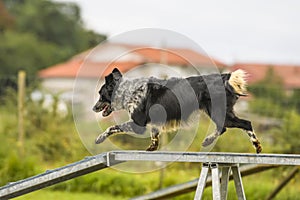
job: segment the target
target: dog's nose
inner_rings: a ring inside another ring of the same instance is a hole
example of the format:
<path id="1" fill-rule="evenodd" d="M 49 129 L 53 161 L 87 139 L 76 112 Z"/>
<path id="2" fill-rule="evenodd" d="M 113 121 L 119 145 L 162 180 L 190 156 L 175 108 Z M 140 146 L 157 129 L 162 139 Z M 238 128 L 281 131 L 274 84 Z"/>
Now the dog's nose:
<path id="1" fill-rule="evenodd" d="M 95 105 L 92 110 L 95 112 L 97 111 L 97 107 Z"/>

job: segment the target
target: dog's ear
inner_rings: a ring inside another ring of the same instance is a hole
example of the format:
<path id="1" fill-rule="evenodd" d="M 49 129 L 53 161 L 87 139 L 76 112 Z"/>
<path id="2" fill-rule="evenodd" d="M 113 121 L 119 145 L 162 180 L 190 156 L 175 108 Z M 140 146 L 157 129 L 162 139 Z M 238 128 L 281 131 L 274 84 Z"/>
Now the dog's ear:
<path id="1" fill-rule="evenodd" d="M 105 82 L 108 83 L 112 82 L 114 79 L 114 78 L 112 73 L 106 76 L 105 77 Z"/>
<path id="2" fill-rule="evenodd" d="M 123 77 L 122 76 L 122 75 L 120 71 L 116 68 L 114 68 L 112 72 L 112 73 L 114 80 L 118 80 Z"/>

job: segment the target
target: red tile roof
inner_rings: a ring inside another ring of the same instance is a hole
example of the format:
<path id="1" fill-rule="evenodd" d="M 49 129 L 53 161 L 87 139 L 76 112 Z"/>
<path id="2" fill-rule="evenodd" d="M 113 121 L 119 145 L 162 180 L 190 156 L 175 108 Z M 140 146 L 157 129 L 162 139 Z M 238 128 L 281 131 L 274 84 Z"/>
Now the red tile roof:
<path id="1" fill-rule="evenodd" d="M 164 50 L 165 49 L 147 48 L 143 48 L 141 49 L 136 50 L 136 52 L 147 58 L 149 62 L 160 63 L 160 62 L 168 64 L 187 66 L 188 65 L 193 65 L 212 66 L 216 65 L 221 68 L 227 65 L 216 60 L 211 59 L 207 56 L 198 53 L 192 50 L 188 49 L 177 49 L 173 48 Z"/>
<path id="2" fill-rule="evenodd" d="M 55 65 L 49 68 L 44 69 L 39 72 L 39 77 L 43 78 L 50 77 L 58 77 L 58 73 L 59 75 L 59 77 L 76 77 L 78 71 L 83 61 L 81 60 L 71 60 L 64 63 Z"/>
<path id="3" fill-rule="evenodd" d="M 246 71 L 249 75 L 248 80 L 249 84 L 258 82 L 264 79 L 268 71 L 268 70 L 272 69 L 276 75 L 276 76 L 280 77 L 283 82 L 285 88 L 288 89 L 300 88 L 300 66 L 290 65 L 280 65 L 268 64 L 248 63 L 238 63 L 231 67 L 232 72 L 233 71 L 237 69 L 242 69 Z"/>
<path id="4" fill-rule="evenodd" d="M 42 78 L 56 78 L 60 77 L 71 78 L 80 77 L 93 78 L 97 78 L 101 75 L 103 77 L 107 75 L 116 67 L 122 67 L 122 71 L 125 72 L 142 63 L 130 62 L 120 62 L 104 63 L 96 62 L 98 63 L 92 62 L 85 62 L 81 60 L 71 60 L 64 63 L 53 66 L 40 71 L 39 73 L 39 77 Z"/>
<path id="5" fill-rule="evenodd" d="M 104 76 L 108 74 L 112 69 L 114 67 L 118 67 L 121 72 L 126 72 L 138 65 L 146 63 L 161 63 L 165 64 L 174 65 L 186 66 L 193 65 L 207 67 L 214 67 L 215 65 L 220 68 L 226 67 L 226 65 L 216 60 L 213 60 L 207 56 L 201 54 L 195 51 L 188 49 L 175 48 L 171 48 L 164 50 L 156 48 L 152 48 L 140 46 L 124 44 L 109 43 L 105 45 L 121 48 L 125 48 L 130 54 L 134 55 L 139 58 L 135 60 L 130 60 L 122 61 L 122 59 L 113 62 L 105 61 L 94 61 L 87 56 L 93 51 L 91 50 L 85 51 L 75 56 L 70 60 L 45 69 L 39 72 L 39 77 L 43 78 L 47 78 L 66 77 L 74 78 L 79 75 L 85 77 L 97 77 L 101 74 Z"/>

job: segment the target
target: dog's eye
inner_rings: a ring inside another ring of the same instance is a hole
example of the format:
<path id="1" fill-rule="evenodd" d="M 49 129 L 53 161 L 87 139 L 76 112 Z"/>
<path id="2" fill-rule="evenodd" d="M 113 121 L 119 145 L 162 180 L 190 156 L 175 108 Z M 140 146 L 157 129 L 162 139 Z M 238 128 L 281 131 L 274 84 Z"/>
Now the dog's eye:
<path id="1" fill-rule="evenodd" d="M 101 95 L 100 98 L 102 101 L 107 101 L 107 98 L 103 95 Z"/>

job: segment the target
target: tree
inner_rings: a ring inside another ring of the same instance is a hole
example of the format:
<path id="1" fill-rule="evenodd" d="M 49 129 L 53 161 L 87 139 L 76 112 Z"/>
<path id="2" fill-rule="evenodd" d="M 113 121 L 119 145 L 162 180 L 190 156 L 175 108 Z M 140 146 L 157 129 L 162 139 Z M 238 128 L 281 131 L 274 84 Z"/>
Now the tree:
<path id="1" fill-rule="evenodd" d="M 14 28 L 8 30 L 6 27 L 0 34 L 0 74 L 15 74 L 18 68 L 24 68 L 30 74 L 35 74 L 37 70 L 47 67 L 56 63 L 61 62 L 80 52 L 92 47 L 104 40 L 105 36 L 96 33 L 90 30 L 86 30 L 82 22 L 79 7 L 73 3 L 59 3 L 46 0 L 3 0 L 5 6 L 7 11 L 6 16 L 12 16 L 15 22 Z M 10 18 L 6 18 L 2 24 L 8 24 Z M 1 10 L 1 2 L 0 7 Z"/>
<path id="2" fill-rule="evenodd" d="M 282 80 L 275 72 L 272 66 L 270 66 L 266 73 L 266 75 L 264 78 L 264 79 L 257 83 L 250 86 L 249 89 L 255 96 L 255 97 L 264 98 L 277 99 L 281 100 L 282 99 L 284 95 L 283 84 Z"/>
<path id="3" fill-rule="evenodd" d="M 2 1 L 0 0 L 0 32 L 2 32 L 7 29 L 12 27 L 14 23 L 14 19 L 7 10 Z"/>
<path id="4" fill-rule="evenodd" d="M 289 97 L 290 101 L 290 105 L 294 106 L 296 111 L 300 114 L 300 89 L 294 89 L 291 96 Z"/>
<path id="5" fill-rule="evenodd" d="M 103 40 L 105 36 L 97 34 L 90 30 L 86 30 L 82 22 L 80 10 L 76 4 L 72 3 L 58 3 L 47 0 L 25 0 L 20 3 L 15 3 L 15 5 L 12 5 L 10 10 L 16 17 L 17 29 L 21 32 L 29 32 L 33 33 L 40 39 L 49 42 L 54 43 L 60 46 L 64 46 L 72 48 L 75 52 L 81 51 L 91 46 L 89 45 L 95 45 Z M 94 43 L 90 44 L 92 40 Z"/>
<path id="6" fill-rule="evenodd" d="M 250 108 L 254 113 L 266 116 L 277 117 L 283 117 L 285 113 L 284 113 L 286 110 L 282 108 L 285 106 L 287 99 L 284 90 L 282 80 L 274 71 L 271 65 L 268 70 L 264 79 L 257 83 L 250 86 L 249 87 L 249 91 L 254 95 L 255 99 L 255 100 L 251 101 L 250 104 Z"/>
<path id="7" fill-rule="evenodd" d="M 287 113 L 283 119 L 283 125 L 280 130 L 279 129 L 276 133 L 276 142 L 281 148 L 284 153 L 294 153 L 299 154 L 300 152 L 300 141 L 298 140 L 299 134 L 300 125 L 299 123 L 300 119 L 300 115 L 294 110 L 292 110 L 288 113 Z"/>
<path id="8" fill-rule="evenodd" d="M 29 75 L 35 74 L 35 72 L 41 68 L 46 67 L 53 64 L 58 62 L 65 57 L 68 53 L 63 50 L 65 49 L 60 49 L 58 45 L 39 40 L 33 34 L 29 33 L 22 33 L 11 31 L 6 31 L 0 35 L 0 52 L 1 74 L 3 76 L 7 76 L 13 74 L 17 74 L 18 69 L 25 69 L 30 72 Z"/>
<path id="9" fill-rule="evenodd" d="M 0 90 L 0 97 L 7 86 L 16 87 L 16 74 L 19 69 L 26 69 L 29 79 L 34 79 L 37 71 L 43 68 L 62 62 L 76 54 L 90 48 L 94 47 L 106 38 L 105 36 L 86 29 L 82 21 L 79 7 L 73 3 L 59 3 L 48 0 L 0 0 Z"/>

